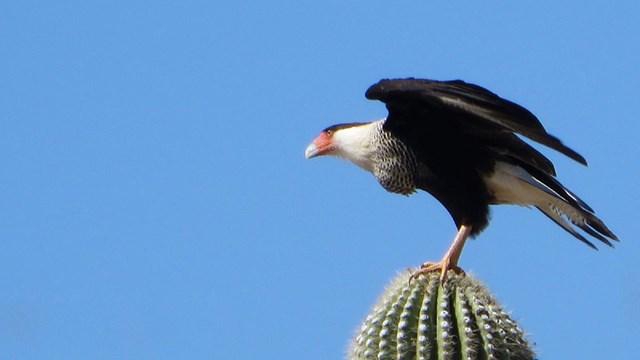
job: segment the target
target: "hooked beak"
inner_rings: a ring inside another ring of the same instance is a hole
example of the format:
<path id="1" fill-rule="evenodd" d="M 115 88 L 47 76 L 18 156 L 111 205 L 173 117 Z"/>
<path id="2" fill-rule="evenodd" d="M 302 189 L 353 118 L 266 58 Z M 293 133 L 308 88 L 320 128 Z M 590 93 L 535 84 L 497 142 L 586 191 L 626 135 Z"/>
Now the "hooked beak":
<path id="1" fill-rule="evenodd" d="M 318 147 L 313 143 L 312 143 L 306 148 L 305 155 L 306 159 L 309 159 L 317 156 L 318 154 Z"/>
<path id="2" fill-rule="evenodd" d="M 323 132 L 306 148 L 305 155 L 307 159 L 328 154 L 332 150 L 333 142 L 330 136 L 325 133 L 327 132 Z"/>

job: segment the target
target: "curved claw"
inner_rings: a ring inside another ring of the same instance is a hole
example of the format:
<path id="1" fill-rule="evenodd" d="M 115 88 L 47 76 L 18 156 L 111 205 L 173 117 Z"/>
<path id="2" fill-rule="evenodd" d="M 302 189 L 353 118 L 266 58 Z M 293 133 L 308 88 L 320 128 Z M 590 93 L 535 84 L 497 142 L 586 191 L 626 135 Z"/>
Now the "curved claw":
<path id="1" fill-rule="evenodd" d="M 421 267 L 412 274 L 410 278 L 410 281 L 419 276 L 434 272 L 440 272 L 440 280 L 442 284 L 446 281 L 448 271 L 452 271 L 456 274 L 464 275 L 465 273 L 461 267 L 457 266 L 445 261 L 435 262 L 437 263 L 430 262 L 424 263 Z"/>
<path id="2" fill-rule="evenodd" d="M 440 262 L 434 263 L 424 263 L 421 268 L 412 274 L 410 281 L 420 275 L 436 271 L 440 271 L 441 275 L 440 277 L 441 283 L 444 283 L 447 278 L 447 272 L 450 270 L 458 274 L 464 274 L 464 272 L 457 264 L 466 240 L 471 233 L 471 226 L 467 225 L 461 225 L 455 238 L 449 249 Z"/>

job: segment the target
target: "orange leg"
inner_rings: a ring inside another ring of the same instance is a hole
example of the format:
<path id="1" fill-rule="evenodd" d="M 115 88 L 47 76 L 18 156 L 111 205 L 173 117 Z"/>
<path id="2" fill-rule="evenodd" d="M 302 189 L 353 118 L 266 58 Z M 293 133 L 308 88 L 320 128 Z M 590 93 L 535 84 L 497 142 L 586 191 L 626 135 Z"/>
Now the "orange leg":
<path id="1" fill-rule="evenodd" d="M 412 278 L 414 278 L 420 275 L 436 271 L 440 271 L 441 275 L 440 278 L 443 283 L 446 279 L 447 275 L 447 271 L 452 270 L 456 273 L 464 273 L 464 271 L 457 265 L 466 241 L 471 231 L 471 226 L 465 225 L 461 225 L 451 246 L 440 262 L 434 263 L 427 262 L 422 265 L 420 269 L 413 273 Z"/>

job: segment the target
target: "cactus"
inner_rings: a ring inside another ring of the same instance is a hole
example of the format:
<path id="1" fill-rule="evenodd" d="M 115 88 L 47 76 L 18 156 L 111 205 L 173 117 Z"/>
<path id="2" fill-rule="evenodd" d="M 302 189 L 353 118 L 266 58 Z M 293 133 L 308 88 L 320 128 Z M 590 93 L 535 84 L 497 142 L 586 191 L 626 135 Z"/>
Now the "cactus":
<path id="1" fill-rule="evenodd" d="M 457 359 L 534 359 L 534 354 L 522 331 L 478 280 L 468 275 L 457 275 L 451 272 L 445 282 L 441 285 L 438 272 L 411 279 L 411 272 L 405 272 L 396 277 L 367 317 L 352 344 L 348 359 L 352 360 L 369 359 L 422 359 L 426 360 Z"/>

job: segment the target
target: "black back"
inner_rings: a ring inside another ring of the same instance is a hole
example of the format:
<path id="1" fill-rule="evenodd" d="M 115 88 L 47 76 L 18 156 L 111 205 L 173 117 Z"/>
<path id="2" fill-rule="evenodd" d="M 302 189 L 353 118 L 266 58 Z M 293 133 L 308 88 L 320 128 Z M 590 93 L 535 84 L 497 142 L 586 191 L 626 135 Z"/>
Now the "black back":
<path id="1" fill-rule="evenodd" d="M 464 224 L 472 226 L 472 235 L 478 234 L 488 223 L 488 208 L 491 198 L 482 177 L 491 173 L 497 159 L 525 165 L 550 178 L 555 175 L 553 163 L 514 134 L 518 133 L 550 147 L 585 165 L 585 159 L 546 131 L 536 117 L 523 107 L 504 99 L 481 87 L 461 81 L 436 81 L 409 78 L 411 79 L 383 80 L 369 88 L 366 93 L 366 98 L 384 101 L 389 112 L 384 128 L 403 141 L 415 154 L 419 162 L 424 165 L 416 182 L 419 188 L 429 192 L 445 206 L 458 226 Z"/>

